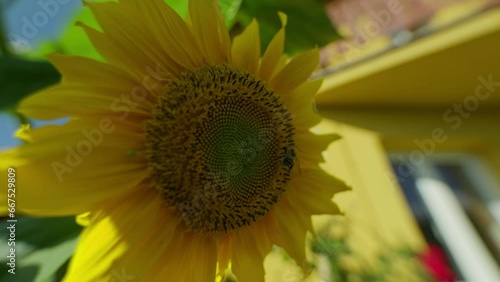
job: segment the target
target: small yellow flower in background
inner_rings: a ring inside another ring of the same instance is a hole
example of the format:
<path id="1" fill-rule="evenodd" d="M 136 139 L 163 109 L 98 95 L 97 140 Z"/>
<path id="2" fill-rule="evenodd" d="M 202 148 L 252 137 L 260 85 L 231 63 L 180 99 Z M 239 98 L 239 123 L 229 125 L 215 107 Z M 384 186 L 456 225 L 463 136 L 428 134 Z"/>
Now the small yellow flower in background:
<path id="1" fill-rule="evenodd" d="M 186 22 L 161 0 L 122 0 L 118 3 L 86 3 L 98 20 L 103 32 L 81 25 L 106 63 L 80 57 L 52 55 L 50 59 L 63 76 L 60 84 L 25 99 L 18 108 L 21 113 L 42 120 L 72 117 L 65 125 L 24 130 L 22 135 L 29 143 L 1 154 L 2 166 L 16 166 L 18 177 L 17 207 L 25 213 L 46 216 L 79 215 L 78 222 L 86 224 L 66 277 L 66 281 L 121 281 L 126 278 L 138 281 L 214 281 L 216 275 L 222 276 L 228 266 L 240 282 L 264 281 L 263 260 L 274 244 L 283 247 L 299 266 L 305 266 L 305 239 L 307 231 L 312 231 L 311 214 L 338 214 L 338 208 L 331 200 L 335 193 L 346 190 L 345 185 L 322 170 L 318 164 L 324 161 L 321 154 L 337 135 L 314 135 L 309 129 L 322 120 L 314 111 L 313 99 L 322 81 L 306 81 L 318 63 L 318 50 L 309 51 L 289 60 L 283 52 L 286 17 L 280 13 L 283 27 L 275 36 L 261 57 L 258 24 L 255 20 L 231 42 L 216 1 L 191 0 Z"/>

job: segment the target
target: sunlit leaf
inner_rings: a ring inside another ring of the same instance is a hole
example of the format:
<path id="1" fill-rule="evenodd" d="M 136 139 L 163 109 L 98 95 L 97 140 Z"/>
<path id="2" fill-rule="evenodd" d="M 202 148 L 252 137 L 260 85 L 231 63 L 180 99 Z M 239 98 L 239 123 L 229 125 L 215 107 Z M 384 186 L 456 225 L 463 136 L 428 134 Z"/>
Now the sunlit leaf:
<path id="1" fill-rule="evenodd" d="M 226 26 L 231 27 L 233 26 L 236 20 L 236 17 L 238 13 L 243 1 L 241 0 L 219 0 L 219 4 L 221 8 L 222 13 L 224 17 Z"/>
<path id="2" fill-rule="evenodd" d="M 220 8 L 225 20 L 226 26 L 230 27 L 233 25 L 236 16 L 242 3 L 242 0 L 218 0 Z M 188 12 L 188 0 L 165 0 L 166 3 L 171 7 L 180 15 L 185 18 Z"/>
<path id="3" fill-rule="evenodd" d="M 185 18 L 188 12 L 188 1 L 186 0 L 165 0 L 165 2 L 181 16 L 184 18 Z"/>

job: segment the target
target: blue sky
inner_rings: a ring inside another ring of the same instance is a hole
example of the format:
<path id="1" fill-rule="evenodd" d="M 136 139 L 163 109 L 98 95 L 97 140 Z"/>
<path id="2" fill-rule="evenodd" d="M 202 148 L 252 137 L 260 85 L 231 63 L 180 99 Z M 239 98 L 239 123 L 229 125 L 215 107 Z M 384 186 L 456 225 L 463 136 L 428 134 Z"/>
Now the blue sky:
<path id="1" fill-rule="evenodd" d="M 69 20 L 82 5 L 81 0 L 1 0 L 7 3 L 4 11 L 7 29 L 7 33 L 9 41 L 25 40 L 30 46 L 34 48 L 46 39 L 57 39 L 58 35 L 63 31 Z"/>
<path id="2" fill-rule="evenodd" d="M 4 6 L 4 15 L 0 18 L 5 20 L 7 39 L 12 42 L 21 42 L 22 46 L 28 46 L 34 49 L 46 40 L 55 40 L 63 31 L 69 20 L 82 6 L 81 0 L 0 0 Z M 14 146 L 20 142 L 12 136 L 19 125 L 16 118 L 8 114 L 0 112 L 0 149 Z M 33 127 L 42 125 L 45 123 L 39 122 L 34 122 Z"/>

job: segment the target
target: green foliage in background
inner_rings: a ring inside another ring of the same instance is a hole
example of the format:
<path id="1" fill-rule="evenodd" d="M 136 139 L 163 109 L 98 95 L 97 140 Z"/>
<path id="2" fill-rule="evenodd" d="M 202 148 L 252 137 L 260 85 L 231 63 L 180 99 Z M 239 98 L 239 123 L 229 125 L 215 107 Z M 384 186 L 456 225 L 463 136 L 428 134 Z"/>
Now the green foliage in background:
<path id="1" fill-rule="evenodd" d="M 316 47 L 322 47 L 340 38 L 339 35 L 332 25 L 324 9 L 323 5 L 320 1 L 308 0 L 254 0 L 250 1 L 243 1 L 239 12 L 236 16 L 236 21 L 244 26 L 248 25 L 254 17 L 259 21 L 262 40 L 262 51 L 266 47 L 274 35 L 281 27 L 281 23 L 277 14 L 278 10 L 284 12 L 288 17 L 288 22 L 286 32 L 286 38 L 285 51 L 290 54 L 294 54 L 309 49 Z"/>
<path id="2" fill-rule="evenodd" d="M 68 261 L 72 255 L 82 228 L 76 224 L 74 217 L 46 218 L 18 217 L 15 226 L 15 234 L 16 262 L 15 276 L 8 272 L 8 243 L 9 235 L 7 227 L 11 224 L 4 219 L 0 224 L 0 229 L 3 230 L 0 234 L 0 246 L 2 246 L 0 256 L 0 281 L 32 281 L 37 282 L 60 281 L 66 269 Z"/>
<path id="3" fill-rule="evenodd" d="M 429 282 L 433 281 L 419 260 L 419 254 L 414 250 L 406 246 L 394 246 L 386 243 L 380 240 L 379 244 L 383 247 L 377 252 L 376 259 L 370 262 L 354 253 L 347 240 L 348 233 L 345 233 L 340 236 L 332 234 L 331 230 L 337 223 L 333 223 L 330 227 L 324 230 L 320 230 L 316 238 L 311 241 L 311 249 L 316 255 L 320 255 L 326 258 L 328 262 L 330 277 L 324 277 L 325 281 L 346 282 L 375 282 L 398 281 L 395 279 L 401 279 L 401 281 L 424 281 Z M 347 258 L 351 264 L 345 264 Z"/>

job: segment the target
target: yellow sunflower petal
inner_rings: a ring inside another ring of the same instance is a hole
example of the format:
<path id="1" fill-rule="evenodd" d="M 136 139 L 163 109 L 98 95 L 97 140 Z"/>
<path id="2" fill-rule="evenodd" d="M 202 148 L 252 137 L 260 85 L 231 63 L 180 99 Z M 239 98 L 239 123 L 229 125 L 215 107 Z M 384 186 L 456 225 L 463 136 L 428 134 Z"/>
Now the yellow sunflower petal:
<path id="1" fill-rule="evenodd" d="M 215 9 L 216 19 L 218 24 L 219 30 L 220 41 L 221 47 L 220 45 L 221 52 L 225 60 L 225 61 L 231 63 L 232 61 L 230 54 L 231 56 L 231 40 L 225 23 L 224 18 L 220 9 L 218 6 L 216 6 L 217 8 Z M 212 3 L 217 3 L 214 5 L 219 5 L 217 0 L 212 0 Z"/>
<path id="2" fill-rule="evenodd" d="M 233 244 L 232 263 L 231 267 L 232 271 L 238 278 L 240 282 L 255 282 L 264 281 L 264 270 L 263 261 L 265 257 L 271 250 L 274 243 L 279 240 L 276 237 L 276 224 L 274 220 L 273 212 L 270 212 L 264 217 L 250 226 L 236 231 L 234 235 Z"/>
<path id="3" fill-rule="evenodd" d="M 297 110 L 290 110 L 291 115 L 294 119 L 294 123 L 297 131 L 302 131 L 307 130 L 312 127 L 320 123 L 322 119 L 322 118 L 316 111 L 316 110 L 313 105 L 309 104 L 309 107 L 305 106 Z"/>
<path id="4" fill-rule="evenodd" d="M 218 6 L 217 8 L 218 3 L 214 0 L 191 0 L 189 3 L 189 17 L 191 20 L 193 33 L 198 44 L 201 48 L 201 50 L 205 57 L 210 62 L 217 63 L 228 62 L 230 53 L 227 53 L 228 49 L 225 45 L 227 42 L 227 31 L 225 28 L 223 20 L 220 19 L 221 14 L 217 12 Z"/>
<path id="5" fill-rule="evenodd" d="M 286 104 L 289 111 L 294 119 L 294 124 L 297 130 L 299 131 L 310 128 L 316 125 L 320 122 L 322 118 L 316 111 L 314 104 L 314 97 L 322 83 L 322 80 L 316 80 L 312 81 L 308 81 L 299 86 L 295 90 L 285 95 L 281 95 Z"/>
<path id="6" fill-rule="evenodd" d="M 337 134 L 321 135 L 316 135 L 310 132 L 302 132 L 304 133 L 297 134 L 295 139 L 295 143 L 297 150 L 297 154 L 299 161 L 300 166 L 305 168 L 310 167 L 316 167 L 318 163 L 324 162 L 322 152 L 326 150 L 329 145 L 336 140 L 337 140 L 341 137 Z"/>
<path id="7" fill-rule="evenodd" d="M 164 206 L 164 202 L 158 194 L 153 191 L 146 189 L 149 187 L 141 187 L 145 188 L 125 196 L 117 198 L 111 201 L 92 217 L 88 226 L 84 230 L 81 236 L 75 253 L 72 259 L 64 281 L 127 281 L 131 280 L 144 281 L 162 281 L 160 280 L 145 280 L 145 276 L 151 273 L 156 273 L 161 270 L 154 268 L 160 258 L 170 251 L 167 248 L 174 236 L 178 221 L 174 215 Z"/>
<path id="8" fill-rule="evenodd" d="M 49 61 L 53 64 L 62 75 L 61 82 L 65 84 L 75 84 L 82 85 L 91 84 L 100 87 L 125 89 L 130 88 L 138 84 L 138 81 L 134 80 L 131 76 L 122 70 L 105 63 L 88 58 L 66 55 L 53 54 L 48 56 Z"/>
<path id="9" fill-rule="evenodd" d="M 15 132 L 14 136 L 24 141 L 29 142 L 33 142 L 33 138 L 31 137 L 29 133 L 31 132 L 31 125 L 29 124 L 22 124 L 19 129 Z"/>
<path id="10" fill-rule="evenodd" d="M 322 79 L 308 81 L 300 85 L 292 91 L 288 93 L 283 97 L 287 104 L 287 108 L 291 111 L 295 111 L 299 112 L 300 110 L 305 108 L 308 109 L 313 109 L 314 97 L 321 86 L 323 81 Z"/>
<path id="11" fill-rule="evenodd" d="M 76 223 L 80 225 L 85 227 L 90 225 L 91 220 L 92 216 L 91 212 L 87 212 L 76 216 Z"/>
<path id="12" fill-rule="evenodd" d="M 306 81 L 318 65 L 319 61 L 319 53 L 318 49 L 314 49 L 302 53 L 292 59 L 280 72 L 275 75 L 270 83 L 271 87 L 279 93 L 287 93 L 300 85 Z"/>
<path id="13" fill-rule="evenodd" d="M 317 167 L 318 168 L 305 169 L 299 172 L 302 175 L 291 181 L 289 188 L 287 190 L 286 196 L 291 205 L 298 209 L 302 209 L 303 213 L 307 213 L 311 215 L 316 214 L 339 214 L 340 211 L 336 204 L 331 201 L 335 193 L 337 193 L 349 190 L 348 186 L 343 182 L 324 172 L 321 168 Z"/>
<path id="14" fill-rule="evenodd" d="M 259 66 L 258 74 L 261 79 L 265 81 L 270 81 L 274 73 L 281 58 L 283 58 L 283 54 L 285 38 L 285 28 L 287 20 L 286 15 L 280 12 L 279 14 L 282 24 L 282 28 L 278 32 L 273 38 L 269 44 L 262 58 L 261 62 Z"/>
<path id="15" fill-rule="evenodd" d="M 58 85 L 39 92 L 25 99 L 20 103 L 18 111 L 28 116 L 44 120 L 48 120 L 71 116 L 87 116 L 97 114 L 109 114 L 113 113 L 117 116 L 142 120 L 150 117 L 150 111 L 151 105 L 145 101 L 150 94 L 144 89 L 135 91 L 131 94 L 125 94 L 121 89 L 109 89 L 97 87 L 89 85 L 85 86 L 72 85 L 68 86 L 64 85 Z"/>
<path id="16" fill-rule="evenodd" d="M 179 228 L 175 233 L 174 238 L 171 243 L 167 248 L 167 250 L 157 262 L 153 272 L 149 273 L 144 281 L 163 281 L 167 276 L 169 281 L 191 281 L 195 282 L 214 281 L 217 259 L 217 252 L 215 242 L 213 238 L 204 234 L 194 234 L 183 229 Z"/>
<path id="17" fill-rule="evenodd" d="M 285 250 L 295 261 L 298 265 L 304 268 L 307 266 L 307 262 L 305 252 L 306 245 L 305 244 L 306 236 L 307 232 L 313 230 L 310 214 L 306 210 L 302 210 L 302 208 L 295 208 L 288 200 L 287 194 L 285 194 L 275 208 L 277 230 L 282 242 L 282 246 Z"/>
<path id="18" fill-rule="evenodd" d="M 74 115 L 79 116 L 109 113 L 111 112 L 118 116 L 128 118 L 129 114 L 138 118 L 146 118 L 150 116 L 152 104 L 156 101 L 156 95 L 152 93 L 159 88 L 161 77 L 146 77 L 141 81 L 134 80 L 130 75 L 110 65 L 85 58 L 73 56 L 52 55 L 48 57 L 63 75 L 62 84 L 48 89 L 43 90 L 36 94 L 30 96 L 21 102 L 19 110 L 23 114 L 40 119 L 54 119 Z"/>
<path id="19" fill-rule="evenodd" d="M 183 19 L 169 6 L 162 0 L 142 1 L 133 0 L 129 1 L 136 9 L 137 17 L 140 17 L 140 14 L 148 15 L 145 19 L 147 26 L 151 29 L 152 35 L 156 39 L 156 45 L 167 53 L 170 58 L 185 69 L 192 69 L 202 64 L 204 60 L 199 47 L 191 31 Z"/>
<path id="20" fill-rule="evenodd" d="M 174 75 L 178 74 L 179 69 L 178 66 L 173 65 L 159 65 L 156 63 L 151 64 L 151 60 L 146 59 L 133 53 L 133 51 L 123 48 L 123 46 L 118 43 L 113 42 L 107 35 L 92 28 L 83 23 L 80 22 L 76 24 L 81 27 L 82 27 L 96 50 L 107 62 L 121 69 L 134 76 L 134 78 L 140 81 L 144 79 L 145 76 L 149 75 L 148 69 L 160 69 L 162 74 L 169 74 Z"/>
<path id="21" fill-rule="evenodd" d="M 232 49 L 232 57 L 234 65 L 238 67 L 251 73 L 255 73 L 257 69 L 260 57 L 260 39 L 258 22 L 254 19 L 248 27 L 238 36 L 234 39 Z"/>
<path id="22" fill-rule="evenodd" d="M 85 3 L 92 11 L 107 38 L 116 45 L 119 45 L 121 49 L 127 56 L 134 57 L 138 60 L 141 65 L 141 70 L 145 70 L 147 67 L 154 68 L 158 66 L 168 66 L 173 70 L 172 74 L 178 74 L 185 70 L 184 66 L 189 68 L 188 62 L 171 57 L 179 54 L 170 54 L 164 51 L 169 49 L 160 48 L 159 41 L 164 39 L 155 35 L 146 24 L 147 21 L 141 20 L 145 16 L 138 12 L 137 6 L 120 3 L 111 2 L 99 3 Z M 148 6 L 154 4 L 149 1 L 142 3 Z M 163 28 L 170 29 L 169 25 Z M 174 37 L 170 36 L 166 39 Z"/>
<path id="23" fill-rule="evenodd" d="M 18 190 L 16 194 L 17 206 L 23 212 L 40 215 L 66 215 L 83 213 L 88 211 L 97 203 L 135 188 L 147 175 L 145 156 L 139 152 L 142 148 L 141 137 L 134 133 L 120 131 L 107 122 L 93 124 L 80 121 L 71 121 L 63 126 L 44 127 L 33 131 L 29 134 L 33 142 L 5 152 L 0 153 L 0 164 L 1 168 L 14 167 L 16 171 L 16 185 Z M 132 149 L 139 151 L 134 158 L 129 157 L 126 152 Z M 0 197 L 6 197 L 7 190 L 0 190 Z"/>
<path id="24" fill-rule="evenodd" d="M 231 254 L 233 238 L 233 234 L 229 232 L 229 234 L 223 236 L 217 240 L 218 249 L 217 252 L 218 256 L 217 261 L 218 262 L 217 269 L 217 274 L 219 277 L 223 277 L 225 272 L 229 266 L 231 258 Z"/>

